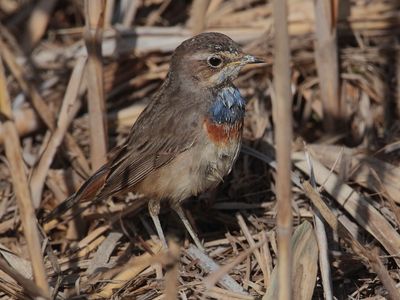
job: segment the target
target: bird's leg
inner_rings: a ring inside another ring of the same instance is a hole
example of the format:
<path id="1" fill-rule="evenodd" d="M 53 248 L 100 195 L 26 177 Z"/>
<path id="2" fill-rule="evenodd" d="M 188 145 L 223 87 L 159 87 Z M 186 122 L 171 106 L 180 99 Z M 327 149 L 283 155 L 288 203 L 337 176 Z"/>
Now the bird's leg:
<path id="1" fill-rule="evenodd" d="M 183 223 L 186 229 L 189 233 L 196 245 L 201 251 L 205 252 L 205 250 L 197 235 L 192 227 L 185 214 L 180 204 L 178 203 L 174 203 L 173 202 L 172 207 L 178 215 L 181 220 Z"/>
<path id="2" fill-rule="evenodd" d="M 156 200 L 152 199 L 148 202 L 148 207 L 149 213 L 152 219 L 156 229 L 158 236 L 161 241 L 164 248 L 164 249 L 168 249 L 168 247 L 166 241 L 160 222 L 159 218 L 160 206 L 160 202 Z"/>

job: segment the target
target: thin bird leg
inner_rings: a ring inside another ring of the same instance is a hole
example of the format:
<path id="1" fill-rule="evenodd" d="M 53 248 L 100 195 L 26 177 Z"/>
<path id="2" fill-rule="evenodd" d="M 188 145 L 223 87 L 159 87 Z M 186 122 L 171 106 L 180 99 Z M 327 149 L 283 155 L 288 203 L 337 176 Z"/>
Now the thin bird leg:
<path id="1" fill-rule="evenodd" d="M 148 207 L 149 213 L 152 219 L 156 229 L 159 238 L 164 248 L 164 249 L 168 249 L 167 243 L 161 226 L 160 221 L 158 216 L 160 211 L 160 202 L 156 200 L 152 199 L 148 202 Z"/>
<path id="2" fill-rule="evenodd" d="M 186 229 L 189 233 L 196 245 L 201 251 L 205 252 L 205 250 L 197 235 L 192 227 L 185 214 L 182 208 L 179 203 L 174 203 L 172 206 L 172 207 L 178 215 L 181 220 L 183 223 Z"/>

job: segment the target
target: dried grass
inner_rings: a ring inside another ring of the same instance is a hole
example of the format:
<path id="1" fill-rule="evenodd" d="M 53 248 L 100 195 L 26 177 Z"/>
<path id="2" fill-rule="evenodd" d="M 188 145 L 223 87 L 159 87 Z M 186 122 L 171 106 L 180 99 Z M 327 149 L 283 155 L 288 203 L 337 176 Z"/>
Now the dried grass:
<path id="1" fill-rule="evenodd" d="M 294 136 L 290 185 L 286 178 L 285 192 L 292 194 L 284 225 L 292 217 L 295 232 L 290 244 L 288 233 L 286 242 L 293 254 L 292 279 L 285 282 L 294 289 L 287 297 L 310 299 L 330 298 L 329 284 L 331 280 L 333 296 L 339 299 L 388 298 L 399 299 L 400 200 L 399 111 L 399 29 L 400 4 L 394 0 L 331 1 L 329 20 L 314 17 L 323 1 L 288 1 L 288 22 L 289 44 L 291 76 L 284 75 L 281 89 L 277 88 L 278 73 L 282 75 L 283 69 L 272 69 L 277 60 L 274 55 L 275 37 L 272 1 L 194 1 L 199 10 L 187 2 L 154 0 L 132 1 L 125 7 L 119 5 L 124 1 L 110 1 L 89 11 L 78 1 L 0 1 L 0 56 L 5 68 L 0 71 L 0 141 L 1 145 L 0 170 L 0 299 L 27 299 L 38 296 L 61 299 L 69 297 L 151 299 L 275 299 L 277 294 L 277 265 L 289 265 L 287 260 L 278 262 L 280 256 L 276 222 L 280 175 L 276 167 L 289 152 L 290 129 L 282 129 L 290 122 L 274 114 L 283 92 L 293 93 L 292 117 Z M 132 194 L 87 209 L 77 218 L 72 218 L 74 211 L 59 220 L 38 226 L 38 219 L 75 191 L 91 171 L 89 160 L 95 166 L 106 160 L 105 149 L 120 143 L 166 75 L 171 51 L 183 40 L 201 29 L 224 32 L 241 43 L 247 51 L 265 58 L 266 65 L 247 67 L 235 83 L 248 101 L 245 125 L 245 140 L 242 153 L 232 172 L 216 190 L 186 204 L 206 249 L 204 254 L 192 245 L 176 216 L 167 209 L 162 210 L 161 221 L 170 241 L 170 250 L 164 253 L 156 242 L 150 220 L 143 209 L 144 199 Z M 326 250 L 318 251 L 325 263 L 317 264 L 315 237 L 321 247 L 326 239 Z M 278 146 L 276 155 L 272 144 L 286 139 L 286 147 Z M 43 18 L 37 19 L 38 11 L 45 14 Z M 86 101 L 92 109 L 80 104 Z M 92 23 L 85 24 L 91 14 Z M 328 38 L 328 46 L 320 42 Z M 24 32 L 27 25 L 33 32 Z M 306 180 L 315 180 L 312 187 Z M 314 226 L 307 223 L 316 218 Z M 318 228 L 315 236 L 311 227 Z"/>

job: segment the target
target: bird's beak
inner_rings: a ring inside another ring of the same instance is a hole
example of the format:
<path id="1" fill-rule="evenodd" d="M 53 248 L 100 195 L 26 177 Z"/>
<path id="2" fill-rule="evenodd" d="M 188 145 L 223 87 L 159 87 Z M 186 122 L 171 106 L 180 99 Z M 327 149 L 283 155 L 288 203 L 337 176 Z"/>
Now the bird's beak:
<path id="1" fill-rule="evenodd" d="M 262 59 L 258 57 L 256 57 L 252 55 L 247 54 L 242 57 L 241 62 L 243 64 L 250 64 L 263 63 L 266 62 Z"/>

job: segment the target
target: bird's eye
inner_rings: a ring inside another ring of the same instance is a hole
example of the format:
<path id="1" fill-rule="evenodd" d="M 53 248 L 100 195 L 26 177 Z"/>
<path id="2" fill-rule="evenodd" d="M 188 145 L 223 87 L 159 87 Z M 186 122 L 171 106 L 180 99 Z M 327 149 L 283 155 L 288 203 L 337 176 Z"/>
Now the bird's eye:
<path id="1" fill-rule="evenodd" d="M 210 56 L 207 60 L 207 61 L 210 66 L 215 68 L 220 66 L 222 63 L 222 59 L 220 57 L 216 56 Z"/>

